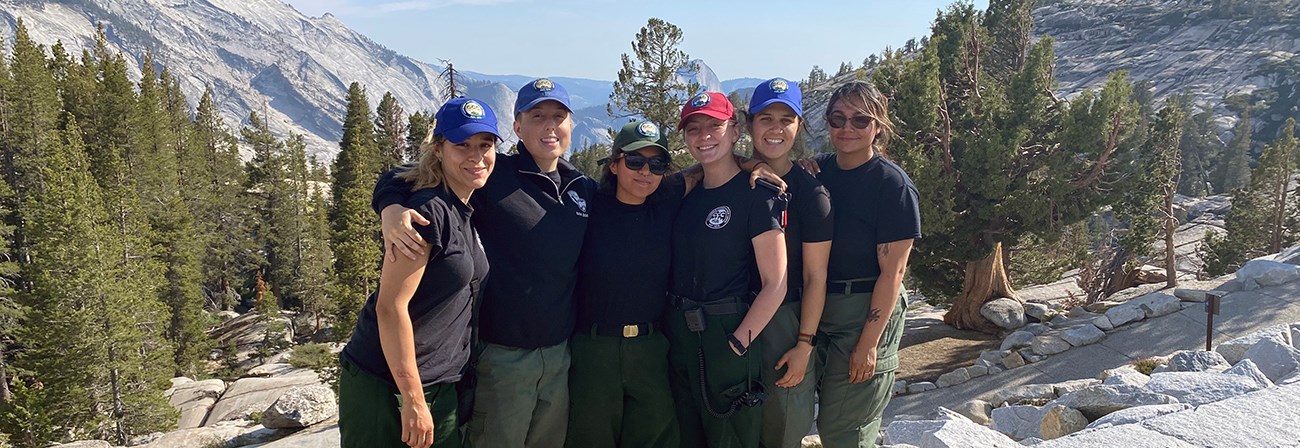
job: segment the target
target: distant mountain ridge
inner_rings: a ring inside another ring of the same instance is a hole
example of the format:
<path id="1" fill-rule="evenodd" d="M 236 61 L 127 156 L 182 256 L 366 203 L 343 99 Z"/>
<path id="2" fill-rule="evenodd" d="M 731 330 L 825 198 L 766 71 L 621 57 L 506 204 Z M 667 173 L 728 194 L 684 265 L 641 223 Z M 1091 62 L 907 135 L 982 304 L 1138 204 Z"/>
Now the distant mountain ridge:
<path id="1" fill-rule="evenodd" d="M 272 131 L 283 137 L 291 133 L 304 134 L 310 152 L 329 160 L 337 152 L 348 84 L 355 81 L 365 86 L 373 109 L 385 91 L 391 91 L 406 111 L 434 110 L 445 101 L 439 79 L 444 68 L 399 54 L 353 30 L 330 14 L 312 18 L 277 0 L 61 0 L 50 2 L 26 0 L 0 0 L 0 35 L 11 41 L 17 20 L 21 17 L 34 40 L 48 46 L 60 41 L 74 56 L 93 46 L 96 23 L 104 24 L 110 47 L 127 55 L 131 78 L 138 80 L 146 51 L 177 77 L 192 106 L 210 85 L 223 120 L 235 130 L 246 123 L 250 112 L 267 113 Z M 555 77 L 570 92 L 575 113 L 574 144 L 609 142 L 608 128 L 614 125 L 605 108 L 612 86 L 611 81 Z M 460 70 L 469 94 L 488 102 L 497 112 L 503 130 L 511 129 L 515 91 L 535 77 L 520 75 L 493 75 Z M 702 60 L 700 72 L 681 75 L 702 80 L 702 84 L 720 89 L 723 84 Z"/>

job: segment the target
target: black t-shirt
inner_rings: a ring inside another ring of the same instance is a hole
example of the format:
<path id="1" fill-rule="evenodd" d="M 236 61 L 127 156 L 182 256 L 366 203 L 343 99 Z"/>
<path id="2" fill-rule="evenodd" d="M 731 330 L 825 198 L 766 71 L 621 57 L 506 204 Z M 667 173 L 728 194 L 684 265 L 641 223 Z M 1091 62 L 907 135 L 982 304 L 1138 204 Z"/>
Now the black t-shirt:
<path id="1" fill-rule="evenodd" d="M 413 329 L 416 362 L 423 386 L 458 381 L 470 354 L 470 326 L 473 299 L 481 279 L 487 275 L 488 263 L 470 220 L 472 210 L 442 186 L 418 190 L 403 205 L 418 211 L 430 224 L 426 226 L 416 225 L 416 229 L 430 246 L 428 263 L 408 307 Z M 393 382 L 392 375 L 381 346 L 376 310 L 378 290 L 367 299 L 360 312 L 357 326 L 343 352 L 353 364 L 377 377 Z"/>
<path id="2" fill-rule="evenodd" d="M 833 216 L 830 196 L 825 187 L 811 175 L 796 164 L 782 179 L 787 185 L 786 193 L 791 197 L 786 218 L 785 236 L 787 248 L 787 259 L 788 269 L 786 302 L 794 302 L 801 301 L 801 290 L 803 286 L 803 267 L 802 244 L 831 241 L 833 236 Z"/>
<path id="3" fill-rule="evenodd" d="M 921 230 L 918 194 L 915 186 L 905 172 L 893 162 L 879 156 L 854 169 L 844 170 L 838 166 L 835 154 L 829 153 L 814 157 L 821 169 L 818 178 L 830 193 L 834 212 L 834 235 L 829 262 L 828 281 L 842 281 L 879 276 L 881 271 L 876 254 L 876 245 L 883 243 L 920 238 Z"/>
<path id="4" fill-rule="evenodd" d="M 680 182 L 672 182 L 670 177 L 664 180 L 656 193 L 643 204 L 631 205 L 620 202 L 612 195 L 597 192 L 579 265 L 577 332 L 588 331 L 593 324 L 617 326 L 655 322 L 661 318 L 667 302 L 666 295 L 670 278 L 672 224 L 682 201 L 683 191 Z"/>
<path id="5" fill-rule="evenodd" d="M 485 186 L 474 193 L 470 201 L 476 210 L 473 219 L 487 256 L 493 267 L 493 275 L 486 279 L 478 317 L 480 340 L 495 344 L 528 349 L 552 346 L 566 341 L 573 331 L 576 313 L 574 295 L 578 260 L 586 230 L 589 203 L 596 189 L 596 184 L 561 158 L 558 171 L 563 181 L 559 188 L 546 174 L 541 173 L 528 151 L 520 145 L 518 154 L 497 154 L 495 167 Z M 410 184 L 393 177 L 391 172 L 380 178 L 371 204 L 377 212 L 389 205 L 402 202 L 409 193 Z"/>
<path id="6" fill-rule="evenodd" d="M 702 302 L 708 302 L 735 296 L 752 301 L 751 286 L 759 282 L 752 242 L 754 237 L 771 230 L 780 230 L 785 201 L 775 191 L 763 187 L 751 189 L 748 182 L 749 174 L 743 171 L 721 186 L 709 190 L 698 185 L 686 196 L 675 220 L 672 248 L 672 293 Z"/>

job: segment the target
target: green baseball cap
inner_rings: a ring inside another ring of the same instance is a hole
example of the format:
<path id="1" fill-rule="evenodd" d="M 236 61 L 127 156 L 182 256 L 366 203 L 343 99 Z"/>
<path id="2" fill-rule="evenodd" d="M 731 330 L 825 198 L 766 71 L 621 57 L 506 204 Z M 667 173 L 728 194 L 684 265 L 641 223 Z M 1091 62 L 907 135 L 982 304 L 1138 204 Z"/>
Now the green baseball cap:
<path id="1" fill-rule="evenodd" d="M 667 141 L 665 135 L 657 124 L 648 120 L 638 120 L 624 125 L 613 141 L 613 146 L 616 151 L 625 153 L 632 152 L 649 147 L 656 147 L 667 153 Z"/>

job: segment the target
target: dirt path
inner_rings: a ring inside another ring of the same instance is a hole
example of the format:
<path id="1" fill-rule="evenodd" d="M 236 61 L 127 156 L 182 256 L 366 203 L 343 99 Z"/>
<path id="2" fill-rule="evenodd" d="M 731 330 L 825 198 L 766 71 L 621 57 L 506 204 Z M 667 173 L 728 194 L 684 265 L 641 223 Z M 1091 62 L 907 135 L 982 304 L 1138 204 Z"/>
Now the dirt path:
<path id="1" fill-rule="evenodd" d="M 995 336 L 977 332 L 957 330 L 943 323 L 942 318 L 944 310 L 937 310 L 921 302 L 908 310 L 906 327 L 901 341 L 899 359 L 900 365 L 895 377 L 910 383 L 920 381 L 934 381 L 941 375 L 957 368 L 973 364 L 982 351 L 998 349 L 1001 340 Z"/>

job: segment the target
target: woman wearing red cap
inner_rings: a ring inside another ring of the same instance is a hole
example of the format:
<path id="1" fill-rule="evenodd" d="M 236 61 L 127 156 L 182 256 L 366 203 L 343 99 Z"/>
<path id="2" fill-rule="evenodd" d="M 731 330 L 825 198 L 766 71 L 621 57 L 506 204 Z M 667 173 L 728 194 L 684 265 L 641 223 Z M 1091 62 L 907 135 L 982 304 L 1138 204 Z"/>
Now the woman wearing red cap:
<path id="1" fill-rule="evenodd" d="M 672 243 L 671 309 L 666 312 L 666 328 L 670 343 L 671 384 L 676 402 L 684 447 L 758 447 L 762 414 L 759 407 L 765 399 L 760 374 L 762 349 L 757 338 L 778 308 L 786 292 L 786 250 L 781 228 L 785 201 L 774 188 L 751 189 L 732 152 L 740 133 L 731 103 L 721 93 L 709 92 L 692 97 L 682 109 L 680 124 L 689 152 L 700 164 L 704 173 L 702 184 L 686 196 L 676 218 Z"/>
<path id="2" fill-rule="evenodd" d="M 811 360 L 814 349 L 814 340 L 825 303 L 827 265 L 832 243 L 833 219 L 829 193 L 816 178 L 789 159 L 803 121 L 802 96 L 798 84 L 777 77 L 759 84 L 751 97 L 747 117 L 755 158 L 766 162 L 786 183 L 789 196 L 785 233 L 788 267 L 788 291 L 780 308 L 760 337 L 764 347 L 762 375 L 769 399 L 763 408 L 762 446 L 771 448 L 799 446 L 801 441 L 811 430 L 815 413 L 816 393 L 816 371 Z"/>
<path id="3" fill-rule="evenodd" d="M 436 114 L 437 125 L 421 149 L 420 163 L 403 168 L 396 175 L 412 183 L 415 189 L 404 204 L 418 212 L 427 223 L 415 227 L 426 242 L 420 248 L 429 255 L 415 259 L 396 256 L 383 263 L 379 288 L 365 303 L 351 338 L 341 354 L 339 425 L 342 447 L 408 446 L 457 448 L 463 445 L 457 417 L 457 391 L 455 386 L 469 360 L 470 312 L 479 283 L 487 274 L 488 264 L 469 219 L 473 211 L 468 204 L 473 191 L 484 186 L 495 165 L 497 134 L 495 115 L 486 104 L 469 98 L 457 98 L 445 104 Z"/>

